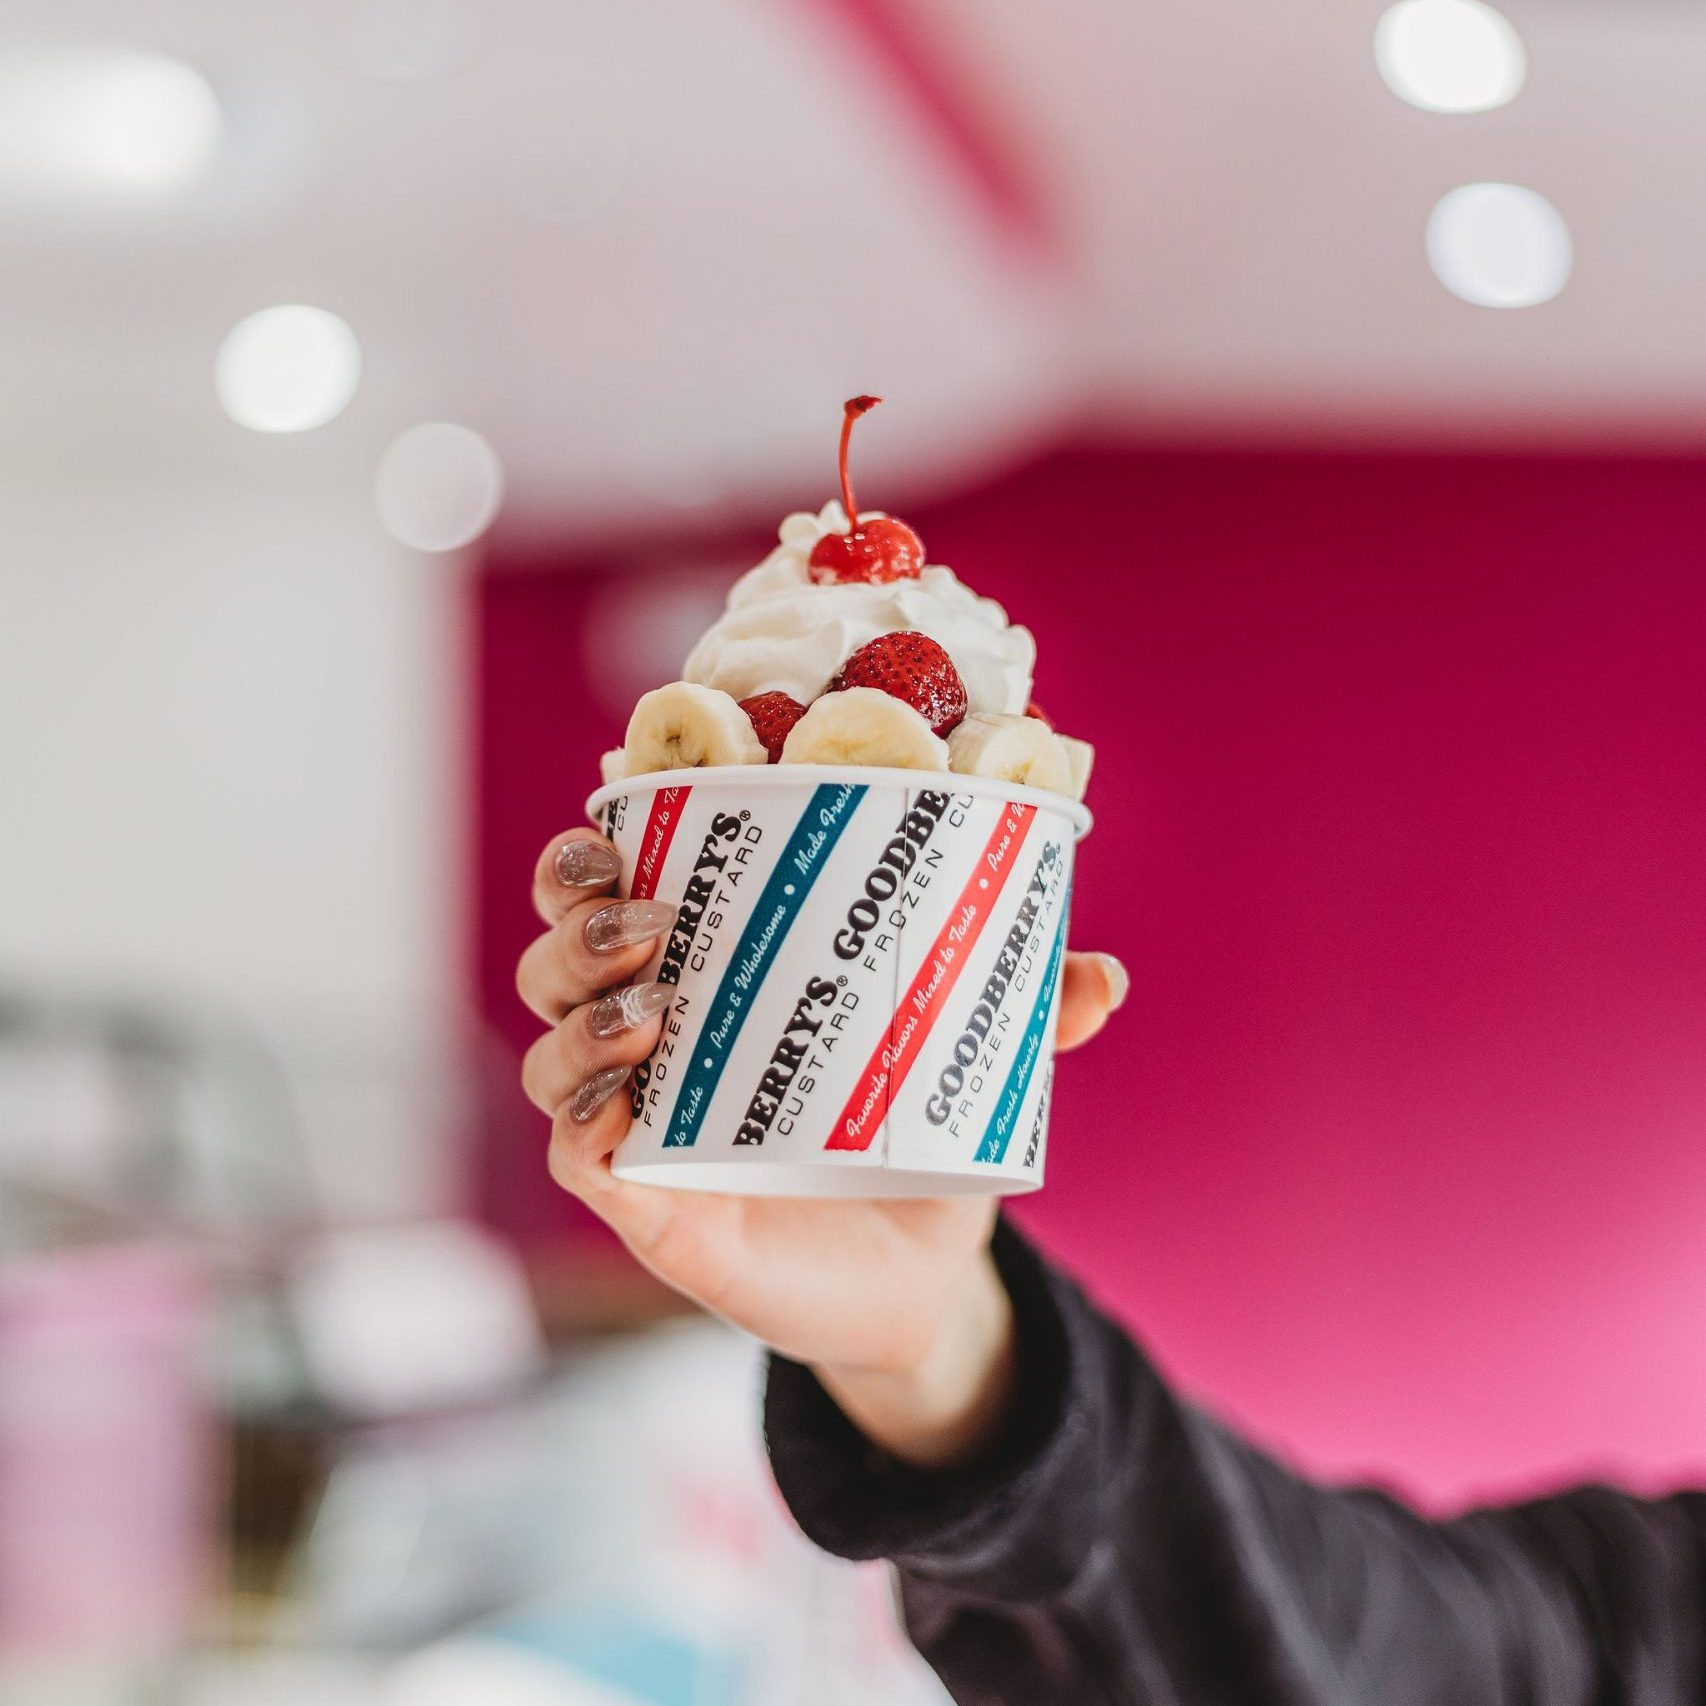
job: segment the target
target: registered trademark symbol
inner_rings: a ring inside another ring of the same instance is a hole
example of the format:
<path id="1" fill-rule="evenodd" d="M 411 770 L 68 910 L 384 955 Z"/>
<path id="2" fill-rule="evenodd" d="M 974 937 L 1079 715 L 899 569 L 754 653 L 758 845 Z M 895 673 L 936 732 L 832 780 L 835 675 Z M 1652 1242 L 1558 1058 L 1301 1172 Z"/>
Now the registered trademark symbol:
<path id="1" fill-rule="evenodd" d="M 742 810 L 739 814 L 740 820 L 744 822 L 750 820 L 751 816 L 750 810 Z"/>
<path id="2" fill-rule="evenodd" d="M 845 987 L 848 981 L 847 974 L 839 974 L 836 980 L 838 986 Z"/>

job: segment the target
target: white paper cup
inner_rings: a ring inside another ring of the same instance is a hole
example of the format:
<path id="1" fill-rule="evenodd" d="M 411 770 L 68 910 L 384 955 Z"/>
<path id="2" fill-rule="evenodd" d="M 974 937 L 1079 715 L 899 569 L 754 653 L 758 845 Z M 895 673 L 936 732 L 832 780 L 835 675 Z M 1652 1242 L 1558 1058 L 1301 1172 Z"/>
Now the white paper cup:
<path id="1" fill-rule="evenodd" d="M 675 987 L 658 1047 L 630 1083 L 635 1122 L 612 1162 L 618 1177 L 674 1187 L 787 1196 L 913 1197 L 1033 1191 L 1042 1183 L 1056 1020 L 1075 844 L 1091 827 L 1088 811 L 1060 795 L 976 778 L 871 768 L 791 766 L 687 770 L 650 775 L 599 789 L 587 808 L 623 855 L 623 894 L 679 902 L 682 914 L 646 974 Z"/>

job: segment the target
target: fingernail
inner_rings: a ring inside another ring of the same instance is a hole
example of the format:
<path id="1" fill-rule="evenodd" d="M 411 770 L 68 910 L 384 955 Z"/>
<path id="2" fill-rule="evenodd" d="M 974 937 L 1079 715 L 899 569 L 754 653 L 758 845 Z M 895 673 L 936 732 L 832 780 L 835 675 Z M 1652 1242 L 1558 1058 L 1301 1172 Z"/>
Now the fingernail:
<path id="1" fill-rule="evenodd" d="M 589 1122 L 620 1088 L 629 1076 L 630 1067 L 616 1066 L 599 1072 L 584 1083 L 577 1092 L 571 1105 L 571 1118 L 578 1123 Z"/>
<path id="2" fill-rule="evenodd" d="M 601 998 L 591 1008 L 588 1021 L 589 1033 L 596 1038 L 611 1038 L 636 1029 L 668 1006 L 672 998 L 671 987 L 658 982 L 648 982 L 630 986 Z"/>
<path id="3" fill-rule="evenodd" d="M 563 843 L 557 854 L 554 867 L 557 880 L 564 887 L 603 887 L 615 881 L 621 870 L 620 857 L 611 846 L 600 840 L 578 839 Z"/>
<path id="4" fill-rule="evenodd" d="M 1108 953 L 1097 953 L 1095 957 L 1101 968 L 1106 984 L 1110 1011 L 1117 1011 L 1126 1001 L 1130 988 L 1130 976 L 1120 960 Z"/>
<path id="5" fill-rule="evenodd" d="M 655 901 L 622 901 L 600 908 L 588 918 L 585 928 L 585 941 L 594 952 L 610 952 L 642 942 L 661 934 L 675 919 L 678 909 L 674 904 Z"/>

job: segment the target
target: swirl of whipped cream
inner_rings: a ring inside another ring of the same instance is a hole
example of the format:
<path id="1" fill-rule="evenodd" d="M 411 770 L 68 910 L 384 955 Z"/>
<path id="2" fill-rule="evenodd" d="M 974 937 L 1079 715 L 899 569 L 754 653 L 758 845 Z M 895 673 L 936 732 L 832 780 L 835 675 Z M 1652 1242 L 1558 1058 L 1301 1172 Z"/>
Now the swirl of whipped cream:
<path id="1" fill-rule="evenodd" d="M 723 690 L 738 699 L 778 689 L 806 705 L 822 694 L 851 652 L 885 632 L 917 630 L 945 648 L 965 684 L 970 712 L 1021 714 L 1030 700 L 1036 645 L 1028 628 L 1010 623 L 1000 604 L 971 592 L 946 566 L 927 565 L 918 578 L 882 583 L 815 584 L 807 571 L 811 549 L 825 533 L 847 529 L 842 505 L 832 500 L 817 516 L 801 511 L 783 519 L 777 548 L 731 587 L 725 613 L 696 644 L 685 665 L 684 680 Z"/>

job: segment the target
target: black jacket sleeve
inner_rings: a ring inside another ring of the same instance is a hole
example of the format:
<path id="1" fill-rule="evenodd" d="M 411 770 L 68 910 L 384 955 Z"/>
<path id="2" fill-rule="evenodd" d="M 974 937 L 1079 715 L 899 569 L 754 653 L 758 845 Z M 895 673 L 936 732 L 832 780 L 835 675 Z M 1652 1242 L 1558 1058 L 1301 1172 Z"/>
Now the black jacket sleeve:
<path id="1" fill-rule="evenodd" d="M 995 1252 L 1019 1319 L 1018 1395 L 1002 1435 L 981 1462 L 954 1473 L 915 1472 L 872 1449 L 802 1366 L 773 1358 L 766 1397 L 766 1437 L 779 1487 L 806 1535 L 842 1557 L 893 1559 L 910 1637 L 964 1706 L 1510 1706 L 1681 1706 L 1706 1700 L 1706 1494 L 1647 1502 L 1601 1487 L 1432 1524 L 1377 1490 L 1327 1488 L 1299 1478 L 1178 1399 L 1124 1332 L 1003 1224 Z"/>

